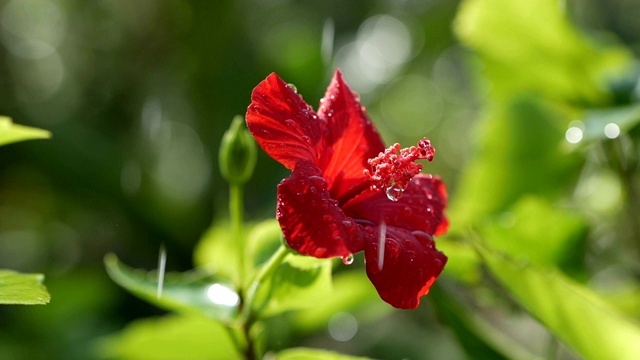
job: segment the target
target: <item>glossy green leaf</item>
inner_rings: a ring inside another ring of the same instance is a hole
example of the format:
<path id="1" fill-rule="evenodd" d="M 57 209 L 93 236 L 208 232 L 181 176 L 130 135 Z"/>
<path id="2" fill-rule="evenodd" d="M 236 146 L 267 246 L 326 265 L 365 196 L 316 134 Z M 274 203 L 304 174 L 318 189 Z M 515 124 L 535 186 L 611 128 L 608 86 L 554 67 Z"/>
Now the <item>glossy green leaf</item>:
<path id="1" fill-rule="evenodd" d="M 331 259 L 318 259 L 306 256 L 292 254 L 288 254 L 282 264 L 275 269 L 273 275 L 265 278 L 258 286 L 253 303 L 256 313 L 263 317 L 271 316 L 287 311 L 308 308 L 314 306 L 318 300 L 331 295 Z"/>
<path id="2" fill-rule="evenodd" d="M 549 202 L 537 197 L 525 196 L 520 199 L 512 208 L 482 225 L 479 230 L 482 237 L 492 248 L 508 254 L 516 259 L 530 261 L 537 264 L 546 266 L 567 265 L 581 255 L 580 244 L 587 232 L 586 220 L 577 212 L 552 206 Z"/>
<path id="3" fill-rule="evenodd" d="M 4 145 L 16 142 L 34 139 L 43 139 L 50 138 L 51 135 L 49 131 L 31 127 L 16 124 L 15 125 L 9 117 L 0 116 L 0 145 Z"/>
<path id="4" fill-rule="evenodd" d="M 552 270 L 513 260 L 494 251 L 481 244 L 476 244 L 479 252 L 493 276 L 519 303 L 561 340 L 587 359 L 636 359 L 640 350 L 640 327 L 620 313 L 600 296 L 588 288 L 575 282 L 557 270 Z"/>
<path id="5" fill-rule="evenodd" d="M 616 71 L 620 73 L 630 61 L 631 57 L 630 53 L 621 47 L 600 45 L 578 32 L 568 19 L 559 1 L 555 0 L 536 0 L 522 1 L 500 0 L 466 0 L 462 4 L 455 23 L 456 32 L 463 42 L 469 45 L 479 53 L 483 63 L 485 76 L 491 82 L 493 95 L 501 97 L 528 91 L 534 91 L 555 99 L 567 101 L 583 101 L 601 103 L 609 97 L 606 88 L 605 77 Z"/>
<path id="6" fill-rule="evenodd" d="M 128 325 L 122 332 L 110 336 L 98 343 L 97 352 L 105 358 L 113 358 L 127 360 L 167 359 L 214 359 L 229 360 L 242 359 L 228 333 L 222 324 L 203 317 L 169 315 L 164 317 L 138 320 Z"/>
<path id="7" fill-rule="evenodd" d="M 294 349 L 289 349 L 279 352 L 277 356 L 277 360 L 355 360 L 360 359 L 362 360 L 370 358 L 365 357 L 359 357 L 341 354 L 329 351 L 305 348 L 292 348 Z"/>
<path id="8" fill-rule="evenodd" d="M 105 263 L 108 274 L 115 282 L 135 295 L 153 304 L 165 309 L 182 313 L 188 313 L 203 314 L 207 317 L 229 323 L 233 321 L 238 311 L 239 297 L 230 285 L 230 281 L 220 278 L 215 278 L 199 272 L 177 273 L 167 273 L 164 277 L 162 290 L 159 297 L 158 288 L 159 284 L 157 272 L 150 272 L 130 268 L 120 262 L 115 255 L 110 254 L 105 257 Z"/>
<path id="9" fill-rule="evenodd" d="M 49 303 L 51 297 L 43 283 L 44 275 L 40 274 L 24 274 L 9 270 L 0 270 L 0 304 L 13 304 L 34 305 L 45 304 Z"/>

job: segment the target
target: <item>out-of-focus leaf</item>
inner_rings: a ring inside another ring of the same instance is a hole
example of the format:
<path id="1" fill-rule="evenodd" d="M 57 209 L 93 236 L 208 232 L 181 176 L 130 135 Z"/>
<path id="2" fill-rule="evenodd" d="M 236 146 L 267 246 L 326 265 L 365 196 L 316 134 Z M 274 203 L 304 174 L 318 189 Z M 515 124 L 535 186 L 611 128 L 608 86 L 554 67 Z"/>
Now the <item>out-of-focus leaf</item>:
<path id="1" fill-rule="evenodd" d="M 201 267 L 212 273 L 232 279 L 237 285 L 240 281 L 238 277 L 239 273 L 235 242 L 240 240 L 230 238 L 231 230 L 228 222 L 216 222 L 207 230 L 194 251 L 194 263 L 197 267 Z M 259 266 L 265 263 L 276 250 L 280 244 L 281 229 L 276 219 L 270 219 L 254 225 L 247 225 L 248 232 L 245 237 L 246 247 L 245 273 L 249 279 L 254 275 Z"/>
<path id="2" fill-rule="evenodd" d="M 429 293 L 429 298 L 434 304 L 439 315 L 453 332 L 470 358 L 477 359 L 514 359 L 541 360 L 542 358 L 537 356 L 526 349 L 490 323 L 477 312 L 472 309 L 468 309 L 459 301 L 445 291 L 442 287 L 437 286 Z"/>
<path id="3" fill-rule="evenodd" d="M 558 271 L 543 269 L 534 265 L 517 262 L 498 253 L 481 244 L 476 244 L 477 249 L 494 277 L 518 302 L 560 339 L 584 357 L 590 359 L 636 359 L 640 351 L 640 327 L 622 315 L 601 297 L 589 289 L 573 281 Z"/>
<path id="4" fill-rule="evenodd" d="M 480 260 L 477 253 L 468 243 L 454 240 L 446 237 L 438 238 L 437 245 L 438 250 L 444 253 L 448 258 L 447 263 L 443 271 L 443 276 L 450 276 L 465 283 L 476 283 L 480 278 Z"/>
<path id="5" fill-rule="evenodd" d="M 620 134 L 626 133 L 635 127 L 640 123 L 640 105 L 634 103 L 634 105 L 616 108 L 600 109 L 593 109 L 585 112 L 583 120 L 584 125 L 582 142 L 585 143 L 596 140 L 605 140 L 609 138 L 605 132 L 605 127 L 610 124 L 617 125 Z"/>
<path id="6" fill-rule="evenodd" d="M 248 270 L 250 274 L 254 273 L 260 266 L 266 263 L 277 250 L 281 243 L 282 231 L 278 222 L 276 219 L 270 219 L 259 223 L 251 227 L 247 235 L 247 244 L 246 249 L 250 267 Z"/>
<path id="7" fill-rule="evenodd" d="M 222 324 L 203 317 L 169 315 L 164 317 L 138 320 L 128 325 L 122 332 L 110 336 L 98 343 L 97 351 L 102 358 L 130 360 L 166 359 L 219 359 L 226 360 L 243 359 L 238 353 L 228 333 Z"/>
<path id="8" fill-rule="evenodd" d="M 492 248 L 508 254 L 516 259 L 527 260 L 537 264 L 546 266 L 565 265 L 574 260 L 580 253 L 580 244 L 587 232 L 586 220 L 577 213 L 568 209 L 561 209 L 554 207 L 545 200 L 531 196 L 524 196 L 511 209 L 482 225 L 479 230 L 482 237 Z"/>
<path id="9" fill-rule="evenodd" d="M 51 135 L 49 131 L 31 127 L 16 124 L 15 125 L 9 117 L 0 116 L 0 145 L 4 145 L 16 142 L 34 139 L 43 139 L 50 138 Z"/>
<path id="10" fill-rule="evenodd" d="M 276 357 L 277 360 L 355 360 L 360 359 L 362 360 L 370 358 L 365 357 L 359 357 L 341 354 L 324 350 L 320 350 L 307 348 L 292 348 L 294 349 L 289 349 L 279 352 Z"/>
<path id="11" fill-rule="evenodd" d="M 625 65 L 630 64 L 631 54 L 621 47 L 599 45 L 578 32 L 570 22 L 557 0 L 534 0 L 524 1 L 498 0 L 466 0 L 462 4 L 455 23 L 456 32 L 463 42 L 471 46 L 480 54 L 484 67 L 484 73 L 491 83 L 496 96 L 508 96 L 526 91 L 536 91 L 554 99 L 566 101 L 583 101 L 600 103 L 607 99 L 605 76 L 625 70 Z"/>
<path id="12" fill-rule="evenodd" d="M 24 274 L 9 270 L 0 270 L 0 304 L 40 305 L 49 303 L 51 297 L 43 283 L 44 275 L 40 274 Z"/>
<path id="13" fill-rule="evenodd" d="M 513 98 L 508 105 L 494 106 L 488 113 L 480 133 L 481 144 L 475 158 L 471 160 L 462 173 L 458 190 L 449 211 L 450 219 L 457 219 L 451 223 L 452 229 L 465 231 L 467 227 L 481 221 L 487 216 L 501 213 L 508 209 L 522 194 L 533 194 L 548 198 L 556 198 L 565 194 L 577 182 L 578 170 L 584 160 L 578 152 L 571 152 L 564 146 L 567 118 L 537 97 L 522 95 Z"/>
<path id="14" fill-rule="evenodd" d="M 150 272 L 130 268 L 120 262 L 115 255 L 110 254 L 105 257 L 106 269 L 111 278 L 118 284 L 141 298 L 164 309 L 185 313 L 203 314 L 210 318 L 229 323 L 233 321 L 238 311 L 239 295 L 229 286 L 229 280 L 218 278 L 213 278 L 205 274 L 195 272 L 189 273 L 169 273 L 165 274 L 161 293 L 158 297 L 158 277 L 156 272 Z"/>
<path id="15" fill-rule="evenodd" d="M 392 312 L 393 308 L 383 301 L 380 298 L 372 284 L 363 272 L 353 271 L 346 271 L 334 275 L 332 281 L 332 290 L 330 294 L 314 300 L 310 308 L 296 312 L 291 320 L 296 331 L 313 332 L 325 327 L 332 316 L 339 312 L 347 312 L 351 313 L 358 318 L 365 319 L 372 322 Z"/>
<path id="16" fill-rule="evenodd" d="M 240 274 L 239 267 L 238 256 L 236 252 L 237 248 L 234 242 L 240 239 L 232 239 L 230 234 L 232 233 L 230 225 L 228 221 L 217 221 L 206 231 L 197 246 L 194 252 L 194 266 L 201 267 L 212 273 L 231 279 L 236 284 L 240 283 L 239 274 Z"/>
<path id="17" fill-rule="evenodd" d="M 272 316 L 276 314 L 291 310 L 305 309 L 314 306 L 319 300 L 330 296 L 332 292 L 331 281 L 331 259 L 317 259 L 312 257 L 289 254 L 281 265 L 274 271 L 273 276 L 267 277 L 259 284 L 255 296 L 254 304 L 257 314 L 263 317 Z"/>

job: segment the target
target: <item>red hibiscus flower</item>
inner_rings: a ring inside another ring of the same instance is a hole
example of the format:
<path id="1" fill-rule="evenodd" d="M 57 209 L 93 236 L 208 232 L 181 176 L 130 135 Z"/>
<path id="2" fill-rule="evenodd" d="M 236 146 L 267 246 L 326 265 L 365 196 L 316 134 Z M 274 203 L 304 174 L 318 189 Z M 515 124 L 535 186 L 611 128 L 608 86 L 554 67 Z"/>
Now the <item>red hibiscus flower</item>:
<path id="1" fill-rule="evenodd" d="M 288 245 L 299 253 L 319 258 L 342 257 L 347 263 L 353 260 L 353 253 L 364 251 L 367 274 L 382 299 L 397 308 L 415 309 L 442 270 L 447 260 L 446 256 L 436 250 L 433 236 L 444 233 L 449 225 L 444 214 L 447 196 L 444 184 L 439 178 L 421 174 L 422 165 L 413 162 L 418 159 L 432 159 L 435 151 L 427 139 L 423 139 L 415 146 L 403 149 L 397 144 L 386 149 L 379 135 L 360 104 L 358 96 L 349 89 L 340 72 L 336 71 L 317 112 L 312 109 L 295 90 L 273 73 L 252 91 L 252 102 L 246 114 L 248 128 L 266 153 L 292 171 L 292 175 L 278 184 L 277 217 Z"/>

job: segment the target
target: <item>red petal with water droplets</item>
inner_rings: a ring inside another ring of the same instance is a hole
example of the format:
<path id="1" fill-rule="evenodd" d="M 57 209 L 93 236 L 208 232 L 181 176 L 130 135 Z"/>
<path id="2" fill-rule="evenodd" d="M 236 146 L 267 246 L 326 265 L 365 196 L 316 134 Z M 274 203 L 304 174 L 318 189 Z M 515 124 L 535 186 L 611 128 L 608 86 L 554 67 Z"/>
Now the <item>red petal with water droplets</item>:
<path id="1" fill-rule="evenodd" d="M 277 219 L 280 223 L 287 244 L 299 253 L 320 258 L 326 258 L 339 256 L 344 257 L 363 250 L 365 238 L 373 239 L 372 228 L 366 228 L 346 216 L 336 200 L 332 199 L 328 190 L 327 183 L 321 176 L 320 169 L 307 161 L 301 161 L 296 166 L 291 176 L 283 180 L 278 187 Z"/>
<path id="2" fill-rule="evenodd" d="M 351 191 L 360 192 L 368 185 L 367 177 L 363 174 L 363 170 L 368 169 L 368 159 L 377 156 L 385 147 L 377 131 L 365 112 L 357 97 L 345 83 L 341 73 L 337 69 L 318 110 L 318 116 L 326 122 L 326 128 L 320 152 L 321 153 L 320 164 L 324 176 L 330 184 L 330 190 L 333 197 L 342 203 L 352 196 Z"/>
<path id="3" fill-rule="evenodd" d="M 447 260 L 446 256 L 435 249 L 434 244 L 428 235 L 419 233 L 415 234 L 407 230 L 387 226 L 383 260 L 379 259 L 380 245 L 376 240 L 365 244 L 366 271 L 369 278 L 377 290 L 381 298 L 396 308 L 409 309 L 416 309 L 420 303 L 420 298 L 428 293 L 431 286 L 441 272 Z"/>
<path id="4" fill-rule="evenodd" d="M 253 90 L 251 98 L 252 102 L 248 108 L 246 116 L 246 121 L 249 129 L 256 140 L 266 153 L 292 171 L 298 161 L 307 160 L 317 164 L 317 144 L 319 143 L 323 124 L 311 107 L 286 83 L 273 72 Z"/>
<path id="5" fill-rule="evenodd" d="M 414 231 L 421 231 L 433 235 L 439 235 L 445 233 L 448 226 L 448 222 L 444 214 L 447 198 L 445 186 L 439 177 L 433 177 L 429 175 L 419 174 L 413 178 L 401 197 L 396 201 L 389 200 L 384 191 L 367 190 L 357 197 L 342 206 L 343 210 L 351 217 L 370 221 L 377 224 L 383 220 L 387 225 Z"/>

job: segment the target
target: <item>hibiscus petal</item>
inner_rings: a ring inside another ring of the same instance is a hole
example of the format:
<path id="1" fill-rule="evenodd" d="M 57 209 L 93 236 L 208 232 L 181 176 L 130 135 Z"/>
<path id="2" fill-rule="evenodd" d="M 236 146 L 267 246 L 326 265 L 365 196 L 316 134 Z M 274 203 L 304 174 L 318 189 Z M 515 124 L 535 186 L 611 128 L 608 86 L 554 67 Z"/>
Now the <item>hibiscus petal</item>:
<path id="1" fill-rule="evenodd" d="M 420 298 L 428 293 L 430 287 L 440 274 L 447 260 L 446 256 L 435 249 L 435 245 L 429 236 L 420 232 L 414 233 L 407 230 L 391 227 L 386 227 L 385 239 L 382 260 L 380 260 L 380 248 L 381 244 L 377 241 L 369 242 L 365 244 L 366 271 L 369 278 L 377 290 L 381 298 L 396 308 L 409 309 L 416 309 L 420 303 Z"/>
<path id="2" fill-rule="evenodd" d="M 367 178 L 362 171 L 369 168 L 367 160 L 378 155 L 385 147 L 380 136 L 372 123 L 365 113 L 364 108 L 360 103 L 358 97 L 350 89 L 344 81 L 341 73 L 337 69 L 333 78 L 319 107 L 318 116 L 326 122 L 326 133 L 323 137 L 321 165 L 323 175 L 331 185 L 330 191 L 333 197 L 342 203 L 344 199 L 348 199 L 350 190 L 357 188 L 356 192 L 360 192 L 368 185 Z"/>
<path id="3" fill-rule="evenodd" d="M 447 198 L 445 186 L 439 177 L 434 177 L 430 175 L 419 174 L 413 178 L 398 201 L 390 201 L 383 191 L 367 190 L 342 206 L 346 214 L 353 218 L 367 220 L 378 224 L 382 219 L 387 225 L 405 229 L 421 231 L 431 235 L 439 235 L 445 233 L 448 227 L 448 222 L 444 214 Z"/>
<path id="4" fill-rule="evenodd" d="M 323 179 L 319 168 L 307 161 L 301 161 L 296 166 L 291 176 L 283 180 L 278 187 L 277 219 L 280 223 L 285 239 L 289 246 L 300 253 L 319 258 L 326 258 L 339 256 L 344 257 L 356 252 L 363 251 L 364 238 L 373 239 L 373 230 L 369 227 L 364 227 L 345 215 L 336 200 L 332 199 L 327 187 L 327 182 Z"/>
<path id="5" fill-rule="evenodd" d="M 259 83 L 253 91 L 251 96 L 252 102 L 248 108 L 246 116 L 247 125 L 253 136 L 266 153 L 289 169 L 293 169 L 298 161 L 307 160 L 317 164 L 317 145 L 320 139 L 321 131 L 324 125 L 310 106 L 286 83 L 273 72 L 266 79 Z"/>

